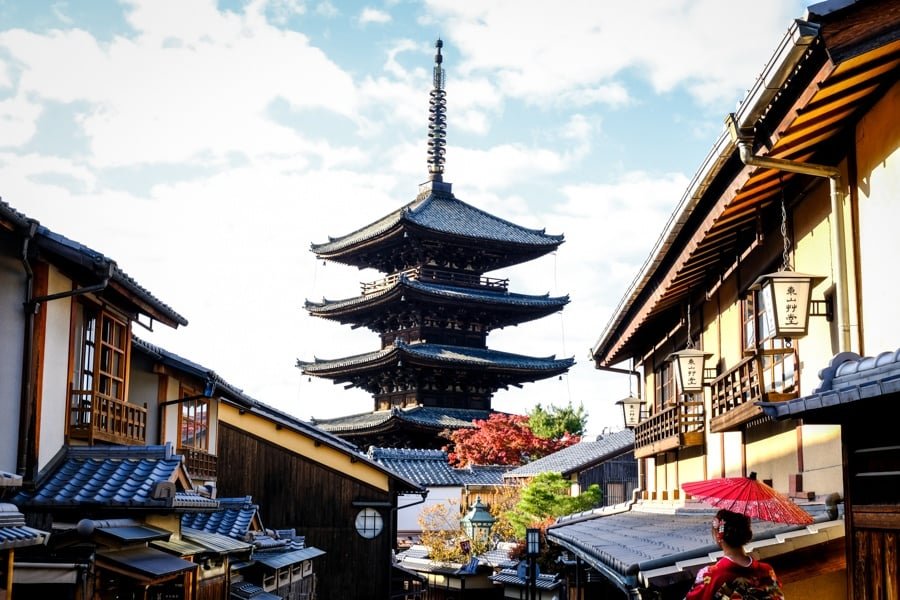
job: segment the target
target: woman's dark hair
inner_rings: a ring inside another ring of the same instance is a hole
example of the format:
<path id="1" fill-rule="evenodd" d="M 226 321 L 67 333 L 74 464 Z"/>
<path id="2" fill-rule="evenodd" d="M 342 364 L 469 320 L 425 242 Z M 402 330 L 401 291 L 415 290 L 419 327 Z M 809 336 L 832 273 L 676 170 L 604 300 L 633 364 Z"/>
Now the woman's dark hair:
<path id="1" fill-rule="evenodd" d="M 720 531 L 721 538 L 729 545 L 735 547 L 740 547 L 749 542 L 752 538 L 751 522 L 749 516 L 722 509 L 716 513 L 716 519 L 725 526 Z"/>

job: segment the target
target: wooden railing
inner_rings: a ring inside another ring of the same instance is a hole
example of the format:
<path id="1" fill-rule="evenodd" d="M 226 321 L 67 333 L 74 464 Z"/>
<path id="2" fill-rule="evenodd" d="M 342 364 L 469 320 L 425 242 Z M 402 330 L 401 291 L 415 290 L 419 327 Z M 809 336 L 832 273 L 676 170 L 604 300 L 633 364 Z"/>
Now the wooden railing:
<path id="1" fill-rule="evenodd" d="M 705 427 L 704 404 L 702 400 L 679 401 L 676 405 L 651 416 L 639 424 L 635 430 L 635 454 L 637 458 L 643 458 L 670 450 L 703 444 Z"/>
<path id="2" fill-rule="evenodd" d="M 91 443 L 96 440 L 129 445 L 145 445 L 146 437 L 147 408 L 132 404 L 98 393 L 87 390 L 72 390 L 70 397 L 70 410 L 68 434 L 71 438 L 87 440 Z"/>
<path id="3" fill-rule="evenodd" d="M 208 480 L 217 478 L 217 456 L 210 454 L 206 451 L 187 447 L 180 447 L 177 452 L 185 457 L 185 465 L 190 475 L 195 478 Z"/>
<path id="4" fill-rule="evenodd" d="M 742 426 L 753 420 L 765 418 L 763 410 L 755 403 L 761 401 L 781 401 L 797 397 L 796 391 L 785 393 L 765 391 L 765 385 L 760 374 L 759 355 L 754 355 L 744 359 L 711 382 L 712 395 L 710 427 L 711 432 L 721 432 L 738 430 Z"/>
<path id="5" fill-rule="evenodd" d="M 486 288 L 504 291 L 508 289 L 508 279 L 484 277 L 449 271 L 418 267 L 395 273 L 378 281 L 361 283 L 362 294 L 366 295 L 380 291 L 397 283 L 402 274 L 408 278 L 448 285 L 467 287 Z"/>

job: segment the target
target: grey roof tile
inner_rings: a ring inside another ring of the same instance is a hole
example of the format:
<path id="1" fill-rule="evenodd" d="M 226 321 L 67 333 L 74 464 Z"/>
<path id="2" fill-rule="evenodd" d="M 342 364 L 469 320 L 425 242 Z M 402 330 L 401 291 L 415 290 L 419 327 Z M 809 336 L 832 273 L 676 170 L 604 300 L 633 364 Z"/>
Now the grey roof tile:
<path id="1" fill-rule="evenodd" d="M 42 544 L 49 538 L 49 533 L 26 526 L 24 516 L 15 505 L 7 503 L 0 503 L 0 550 L 5 550 Z"/>
<path id="2" fill-rule="evenodd" d="M 17 504 L 33 507 L 75 507 L 90 505 L 155 508 L 171 508 L 176 502 L 175 498 L 153 498 L 154 487 L 159 483 L 176 481 L 178 470 L 183 469 L 181 456 L 171 454 L 171 446 L 117 446 L 73 447 L 64 447 L 48 468 L 48 472 L 42 474 L 35 490 L 20 492 L 15 499 Z"/>
<path id="3" fill-rule="evenodd" d="M 845 352 L 834 356 L 829 363 L 819 374 L 821 384 L 812 394 L 783 402 L 761 402 L 757 403 L 768 416 L 778 419 L 798 418 L 842 405 L 848 405 L 861 400 L 880 397 L 900 390 L 900 350 L 881 353 L 874 357 L 862 357 L 855 353 Z"/>
<path id="4" fill-rule="evenodd" d="M 546 472 L 554 472 L 566 475 L 583 469 L 630 451 L 634 449 L 634 434 L 632 430 L 627 429 L 612 433 L 594 441 L 583 441 L 541 458 L 535 460 L 506 473 L 504 478 L 516 478 L 529 477 Z"/>
<path id="5" fill-rule="evenodd" d="M 449 464 L 447 452 L 440 450 L 408 449 L 371 447 L 368 456 L 412 480 L 429 487 L 477 485 L 503 485 L 503 474 L 510 468 L 503 466 L 487 466 L 455 468 Z"/>
<path id="6" fill-rule="evenodd" d="M 213 512 L 191 512 L 183 514 L 181 518 L 182 527 L 189 527 L 197 530 L 229 536 L 241 540 L 249 531 L 254 518 L 258 512 L 258 506 L 252 503 L 249 497 L 243 498 L 232 498 L 218 499 L 220 509 Z"/>
<path id="7" fill-rule="evenodd" d="M 684 509 L 666 513 L 631 510 L 615 513 L 599 510 L 560 519 L 546 531 L 549 540 L 573 552 L 587 562 L 616 572 L 623 577 L 667 566 L 675 566 L 678 561 L 704 557 L 720 550 L 710 542 L 709 523 L 715 510 Z M 818 522 L 808 526 L 787 525 L 753 520 L 754 543 L 760 544 L 791 531 L 813 534 L 818 532 L 818 527 L 825 527 L 827 516 L 822 513 L 813 513 Z M 824 504 L 816 508 L 824 510 Z"/>

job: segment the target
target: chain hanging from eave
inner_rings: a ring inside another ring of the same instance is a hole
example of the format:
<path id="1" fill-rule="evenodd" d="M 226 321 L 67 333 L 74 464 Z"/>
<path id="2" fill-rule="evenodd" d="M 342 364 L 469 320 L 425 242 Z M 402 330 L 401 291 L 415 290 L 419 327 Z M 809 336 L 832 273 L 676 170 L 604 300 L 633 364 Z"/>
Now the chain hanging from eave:
<path id="1" fill-rule="evenodd" d="M 433 80 L 433 87 L 430 93 L 428 157 L 429 173 L 432 179 L 440 182 L 444 169 L 444 161 L 446 138 L 446 93 L 444 88 L 445 76 L 442 66 L 443 58 L 441 54 L 442 40 L 438 39 L 435 45 L 437 52 L 435 56 L 435 62 Z"/>
<path id="2" fill-rule="evenodd" d="M 779 180 L 781 191 L 781 233 L 783 240 L 783 254 L 782 271 L 791 271 L 790 254 L 790 248 L 791 246 L 787 226 L 787 218 L 786 205 L 783 182 L 780 177 Z"/>

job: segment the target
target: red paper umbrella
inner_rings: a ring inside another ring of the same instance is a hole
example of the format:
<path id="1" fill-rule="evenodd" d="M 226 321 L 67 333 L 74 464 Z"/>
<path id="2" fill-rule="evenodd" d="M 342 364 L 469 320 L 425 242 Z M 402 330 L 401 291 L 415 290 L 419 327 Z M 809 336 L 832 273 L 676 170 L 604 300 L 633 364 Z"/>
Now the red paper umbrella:
<path id="1" fill-rule="evenodd" d="M 715 507 L 746 515 L 750 517 L 772 522 L 805 525 L 813 522 L 812 517 L 788 498 L 763 482 L 757 480 L 756 473 L 751 473 L 749 477 L 733 477 L 686 483 L 681 486 L 690 495 Z"/>

